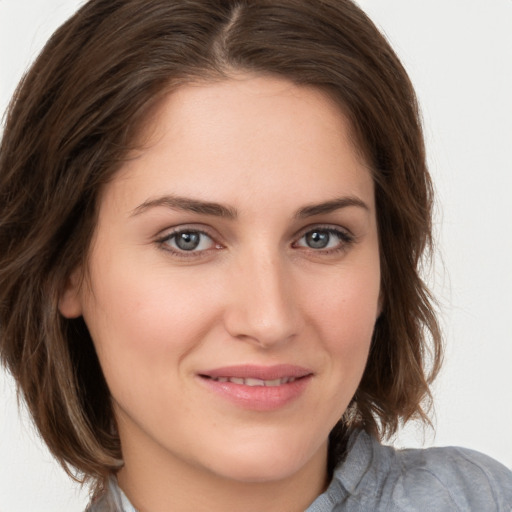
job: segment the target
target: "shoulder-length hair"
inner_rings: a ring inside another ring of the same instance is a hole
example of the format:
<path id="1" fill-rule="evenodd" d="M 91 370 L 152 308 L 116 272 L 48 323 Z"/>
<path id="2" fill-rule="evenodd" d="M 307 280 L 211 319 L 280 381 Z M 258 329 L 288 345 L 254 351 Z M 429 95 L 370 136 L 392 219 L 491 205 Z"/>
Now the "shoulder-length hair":
<path id="1" fill-rule="evenodd" d="M 57 30 L 17 89 L 8 112 L 0 152 L 0 347 L 2 360 L 16 380 L 37 427 L 53 454 L 69 472 L 100 483 L 123 463 L 120 444 L 115 428 L 110 395 L 83 319 L 68 320 L 59 315 L 58 304 L 64 283 L 74 269 L 85 264 L 95 223 L 99 192 L 122 164 L 145 118 L 161 96 L 182 84 L 200 80 L 222 80 L 239 71 L 281 76 L 295 83 L 317 87 L 336 100 L 351 123 L 354 143 L 372 169 L 375 188 L 380 243 L 382 312 L 377 321 L 365 373 L 348 410 L 330 435 L 333 454 L 337 441 L 356 426 L 386 438 L 395 432 L 401 423 L 417 416 L 427 422 L 426 408 L 430 398 L 429 386 L 439 368 L 442 353 L 440 332 L 429 292 L 419 274 L 424 255 L 431 249 L 432 186 L 426 165 L 422 131 L 414 89 L 395 53 L 367 16 L 351 0 L 91 0 Z"/>

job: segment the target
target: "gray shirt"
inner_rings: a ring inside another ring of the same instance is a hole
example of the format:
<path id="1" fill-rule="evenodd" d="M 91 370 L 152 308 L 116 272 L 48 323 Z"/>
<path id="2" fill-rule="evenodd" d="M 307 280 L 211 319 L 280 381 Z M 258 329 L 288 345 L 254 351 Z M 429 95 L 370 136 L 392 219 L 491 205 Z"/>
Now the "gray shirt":
<path id="1" fill-rule="evenodd" d="M 306 512 L 467 512 L 512 512 L 512 472 L 496 461 L 478 452 L 459 448 L 440 448 L 399 450 L 383 445 L 363 431 L 355 431 L 350 438 L 346 457 L 336 469 L 328 489 L 307 508 Z M 137 512 L 117 485 L 115 479 L 111 479 L 107 494 L 88 508 L 86 512 Z"/>

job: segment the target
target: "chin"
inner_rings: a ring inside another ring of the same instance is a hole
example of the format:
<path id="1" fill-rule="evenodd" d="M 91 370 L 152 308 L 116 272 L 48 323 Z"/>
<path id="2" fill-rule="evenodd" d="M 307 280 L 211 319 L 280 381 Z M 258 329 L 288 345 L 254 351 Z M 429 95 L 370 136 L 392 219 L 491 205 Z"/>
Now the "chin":
<path id="1" fill-rule="evenodd" d="M 231 450 L 225 452 L 215 461 L 222 460 L 222 466 L 215 464 L 210 468 L 220 476 L 243 483 L 259 483 L 285 480 L 314 465 L 316 472 L 320 466 L 326 468 L 327 452 L 327 442 L 318 447 L 312 446 L 305 450 L 305 443 L 291 444 L 284 442 L 277 447 L 271 443 L 262 446 L 259 442 L 249 450 L 246 444 L 242 449 L 235 451 L 236 447 L 232 446 Z"/>

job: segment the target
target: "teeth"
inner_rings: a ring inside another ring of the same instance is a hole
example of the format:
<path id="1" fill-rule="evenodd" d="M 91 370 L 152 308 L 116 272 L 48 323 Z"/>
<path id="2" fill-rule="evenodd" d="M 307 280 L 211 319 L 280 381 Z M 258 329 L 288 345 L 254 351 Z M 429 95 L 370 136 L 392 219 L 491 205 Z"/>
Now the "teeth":
<path id="1" fill-rule="evenodd" d="M 248 386 L 264 386 L 266 382 L 260 379 L 250 378 L 246 378 L 248 379 L 242 379 L 245 381 L 242 383 Z"/>
<path id="2" fill-rule="evenodd" d="M 293 382 L 297 379 L 293 377 L 287 377 L 279 379 L 267 380 L 260 379 L 254 378 L 250 378 L 222 377 L 212 377 L 212 380 L 219 382 L 229 382 L 241 385 L 244 385 L 252 387 L 257 386 L 264 386 L 273 387 L 282 385 Z"/>

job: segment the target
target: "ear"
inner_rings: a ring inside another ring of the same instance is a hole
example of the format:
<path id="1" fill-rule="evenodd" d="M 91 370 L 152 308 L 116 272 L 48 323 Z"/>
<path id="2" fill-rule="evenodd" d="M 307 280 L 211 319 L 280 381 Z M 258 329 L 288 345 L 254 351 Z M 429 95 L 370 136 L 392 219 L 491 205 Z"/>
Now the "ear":
<path id="1" fill-rule="evenodd" d="M 81 287 L 81 269 L 76 268 L 68 277 L 60 294 L 58 306 L 60 313 L 66 318 L 76 318 L 82 316 Z"/>

